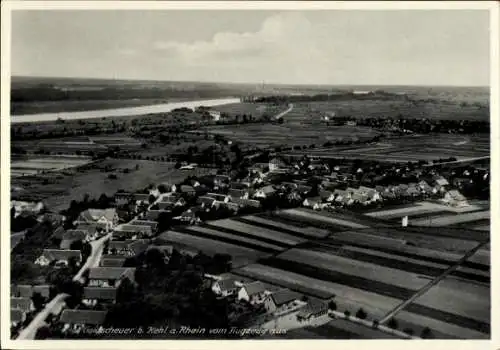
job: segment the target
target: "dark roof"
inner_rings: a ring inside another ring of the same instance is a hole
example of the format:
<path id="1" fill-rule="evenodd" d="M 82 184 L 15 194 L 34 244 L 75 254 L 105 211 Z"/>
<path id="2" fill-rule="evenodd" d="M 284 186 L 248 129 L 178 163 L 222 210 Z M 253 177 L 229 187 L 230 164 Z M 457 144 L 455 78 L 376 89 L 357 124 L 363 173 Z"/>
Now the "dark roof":
<path id="1" fill-rule="evenodd" d="M 30 311 L 30 308 L 32 304 L 32 302 L 31 298 L 23 297 L 11 297 L 10 301 L 11 307 L 11 309 L 17 309 L 15 308 L 22 310 L 26 312 Z"/>
<path id="2" fill-rule="evenodd" d="M 81 254 L 80 250 L 71 250 L 49 249 L 44 249 L 43 254 L 41 254 L 47 258 L 47 259 L 51 261 L 58 260 L 67 260 L 72 257 L 77 257 L 75 258 L 81 259 Z"/>
<path id="3" fill-rule="evenodd" d="M 112 221 L 114 217 L 116 214 L 116 209 L 114 208 L 109 208 L 107 209 L 88 209 L 82 212 L 78 218 L 79 221 L 83 221 L 92 223 L 93 222 L 97 222 L 99 219 L 103 217 L 110 221 Z"/>
<path id="4" fill-rule="evenodd" d="M 62 238 L 65 232 L 64 228 L 62 226 L 58 226 L 54 231 L 52 235 L 52 237 L 59 239 L 63 239 Z"/>
<path id="5" fill-rule="evenodd" d="M 149 247 L 149 243 L 148 241 L 143 239 L 138 239 L 140 240 L 134 240 L 133 242 L 129 243 L 128 247 L 133 253 L 133 254 L 137 255 L 147 250 L 148 245 Z"/>
<path id="6" fill-rule="evenodd" d="M 116 299 L 117 288 L 109 287 L 85 287 L 83 293 L 83 298 L 86 299 L 112 300 Z"/>
<path id="7" fill-rule="evenodd" d="M 62 239 L 63 240 L 69 240 L 73 241 L 84 240 L 86 237 L 87 236 L 87 232 L 83 230 L 76 229 L 74 230 L 68 230 L 63 234 Z"/>
<path id="8" fill-rule="evenodd" d="M 248 192 L 248 190 L 242 189 L 230 189 L 228 194 L 233 198 L 240 198 L 245 196 Z"/>
<path id="9" fill-rule="evenodd" d="M 151 226 L 147 225 L 127 224 L 122 224 L 119 229 L 114 231 L 124 231 L 140 233 L 152 234 L 152 230 Z"/>
<path id="10" fill-rule="evenodd" d="M 137 201 L 148 201 L 149 199 L 150 194 L 148 193 L 149 194 L 138 193 L 134 193 L 133 196 L 134 200 Z"/>
<path id="11" fill-rule="evenodd" d="M 212 205 L 216 199 L 212 197 L 204 196 L 200 196 L 202 197 L 198 197 L 197 202 L 199 204 L 201 204 Z"/>
<path id="12" fill-rule="evenodd" d="M 158 202 L 157 204 L 160 209 L 160 210 L 171 209 L 174 207 L 176 202 L 172 201 L 161 201 L 163 202 Z"/>
<path id="13" fill-rule="evenodd" d="M 125 273 L 131 273 L 135 272 L 135 268 L 115 267 L 97 267 L 89 269 L 89 279 L 98 279 L 102 280 L 111 279 L 117 279 L 121 278 Z"/>
<path id="14" fill-rule="evenodd" d="M 109 242 L 108 248 L 109 250 L 113 249 L 117 249 L 118 250 L 127 248 L 130 242 L 131 244 L 132 240 L 119 241 L 115 240 L 112 240 L 110 241 Z"/>
<path id="15" fill-rule="evenodd" d="M 205 197 L 208 197 L 216 199 L 214 200 L 224 201 L 227 196 L 228 195 L 223 194 L 213 193 L 207 193 Z"/>
<path id="16" fill-rule="evenodd" d="M 10 312 L 10 316 L 11 322 L 17 322 L 15 323 L 22 322 L 24 318 L 24 316 L 23 318 L 24 313 L 22 310 L 18 309 L 13 309 L 11 308 Z"/>
<path id="17" fill-rule="evenodd" d="M 182 193 L 183 192 L 195 192 L 195 189 L 191 186 L 186 185 L 182 185 L 180 189 Z"/>
<path id="18" fill-rule="evenodd" d="M 74 324 L 97 325 L 102 325 L 106 317 L 107 311 L 85 310 L 66 309 L 62 313 L 60 318 L 60 322 L 65 323 Z"/>
<path id="19" fill-rule="evenodd" d="M 124 264 L 126 260 L 126 258 L 119 256 L 113 256 L 113 258 L 109 258 L 109 257 L 104 256 L 101 258 L 100 265 L 102 267 L 123 267 Z"/>
<path id="20" fill-rule="evenodd" d="M 78 230 L 82 230 L 87 232 L 89 234 L 93 234 L 97 231 L 98 227 L 96 225 L 90 224 L 79 224 L 77 227 Z"/>
<path id="21" fill-rule="evenodd" d="M 32 297 L 34 293 L 38 293 L 47 298 L 50 294 L 50 285 L 34 285 L 36 286 L 28 285 L 11 285 L 11 296 L 14 297 L 21 297 L 30 298 Z"/>
<path id="22" fill-rule="evenodd" d="M 237 182 L 233 182 L 230 184 L 230 188 L 233 189 L 238 189 L 243 190 L 248 189 L 248 188 L 247 184 Z"/>
<path id="23" fill-rule="evenodd" d="M 266 286 L 263 282 L 259 281 L 257 281 L 247 284 L 246 283 L 243 287 L 246 291 L 249 296 L 250 296 L 262 293 L 266 291 Z"/>
<path id="24" fill-rule="evenodd" d="M 271 294 L 270 297 L 272 299 L 276 306 L 280 306 L 301 298 L 301 294 L 295 292 L 288 289 L 282 289 Z"/>
<path id="25" fill-rule="evenodd" d="M 310 299 L 312 300 L 309 300 L 306 306 L 301 309 L 297 315 L 299 317 L 307 318 L 311 316 L 325 311 L 328 309 L 328 305 L 324 302 L 314 299 Z"/>
<path id="26" fill-rule="evenodd" d="M 235 285 L 235 281 L 232 279 L 224 279 L 217 281 L 217 282 L 221 290 L 224 291 L 231 290 L 237 288 Z"/>
<path id="27" fill-rule="evenodd" d="M 233 198 L 232 197 L 232 202 L 236 203 L 241 206 L 243 207 L 246 206 L 259 208 L 261 205 L 260 201 L 251 199 Z"/>
<path id="28" fill-rule="evenodd" d="M 171 214 L 171 211 L 169 210 L 150 210 L 145 213 L 144 219 L 149 220 L 157 220 L 160 214 L 163 213 Z"/>
<path id="29" fill-rule="evenodd" d="M 156 230 L 157 226 L 158 226 L 158 222 L 149 220 L 138 220 L 136 219 L 130 222 L 130 223 L 134 225 L 149 226 L 152 230 Z"/>

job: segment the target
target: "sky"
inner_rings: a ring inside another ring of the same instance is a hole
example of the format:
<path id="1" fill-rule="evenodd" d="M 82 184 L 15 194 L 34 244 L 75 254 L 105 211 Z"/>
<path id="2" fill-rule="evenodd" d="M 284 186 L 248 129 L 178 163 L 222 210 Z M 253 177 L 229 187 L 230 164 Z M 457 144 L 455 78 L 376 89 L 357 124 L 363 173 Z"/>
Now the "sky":
<path id="1" fill-rule="evenodd" d="M 210 10 L 131 10 L 127 11 L 83 10 L 78 11 L 58 10 L 17 10 L 12 13 L 12 50 L 11 73 L 20 76 L 70 77 L 251 83 L 325 84 L 332 85 L 410 85 L 489 86 L 489 12 L 482 10 L 376 10 L 266 11 Z"/>

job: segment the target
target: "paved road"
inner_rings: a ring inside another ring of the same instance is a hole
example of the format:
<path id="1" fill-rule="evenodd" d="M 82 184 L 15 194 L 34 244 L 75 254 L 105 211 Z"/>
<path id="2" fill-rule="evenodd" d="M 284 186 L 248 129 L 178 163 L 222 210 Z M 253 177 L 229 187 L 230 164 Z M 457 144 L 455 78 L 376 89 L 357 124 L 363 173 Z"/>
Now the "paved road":
<path id="1" fill-rule="evenodd" d="M 413 295 L 413 296 L 397 306 L 386 315 L 380 321 L 380 325 L 386 322 L 390 319 L 396 314 L 403 309 L 408 305 L 413 302 L 419 297 L 425 293 L 432 287 L 448 276 L 448 275 L 454 271 L 473 255 L 480 249 L 490 242 L 484 242 L 479 244 L 474 248 L 469 251 L 459 260 L 453 265 L 446 269 L 443 273 L 432 280 Z"/>
<path id="2" fill-rule="evenodd" d="M 17 339 L 22 340 L 30 340 L 34 338 L 38 329 L 45 325 L 45 320 L 49 313 L 57 314 L 64 305 L 65 300 L 69 295 L 64 293 L 60 293 L 53 298 L 50 302 L 46 304 L 45 308 L 37 314 L 30 324 L 24 329 L 20 333 Z M 103 252 L 104 242 L 110 238 L 112 234 L 109 234 L 99 239 L 91 242 L 92 250 L 91 254 L 85 263 L 80 269 L 77 274 L 73 277 L 73 281 L 77 281 L 82 282 L 82 275 L 88 268 L 97 267 Z"/>
<path id="3" fill-rule="evenodd" d="M 34 339 L 36 334 L 37 330 L 45 324 L 45 320 L 50 313 L 56 314 L 58 310 L 64 306 L 65 300 L 69 295 L 64 293 L 60 293 L 50 301 L 50 302 L 46 304 L 45 308 L 38 313 L 27 327 L 22 330 L 16 340 L 29 340 Z"/>

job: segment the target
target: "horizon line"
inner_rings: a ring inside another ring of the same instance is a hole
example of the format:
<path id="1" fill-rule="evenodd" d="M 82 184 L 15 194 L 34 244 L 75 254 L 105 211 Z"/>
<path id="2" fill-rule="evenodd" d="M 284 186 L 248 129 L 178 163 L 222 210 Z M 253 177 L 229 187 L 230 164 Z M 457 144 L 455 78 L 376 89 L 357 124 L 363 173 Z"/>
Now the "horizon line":
<path id="1" fill-rule="evenodd" d="M 12 78 L 17 78 L 62 79 L 81 79 L 98 80 L 125 81 L 148 82 L 161 82 L 166 83 L 170 82 L 177 83 L 193 83 L 216 84 L 252 85 L 262 85 L 263 81 L 257 82 L 240 82 L 218 81 L 206 81 L 202 80 L 198 81 L 190 80 L 143 79 L 135 78 L 118 78 L 96 77 L 57 76 L 19 75 L 11 75 L 11 85 L 12 83 Z M 265 82 L 264 80 L 264 85 L 293 86 L 298 86 L 339 87 L 362 86 L 399 87 L 442 87 L 465 88 L 485 88 L 490 89 L 491 85 L 453 85 L 439 84 L 435 85 L 415 84 L 363 84 L 359 83 L 351 84 L 344 83 L 340 84 L 316 83 L 289 83 Z"/>

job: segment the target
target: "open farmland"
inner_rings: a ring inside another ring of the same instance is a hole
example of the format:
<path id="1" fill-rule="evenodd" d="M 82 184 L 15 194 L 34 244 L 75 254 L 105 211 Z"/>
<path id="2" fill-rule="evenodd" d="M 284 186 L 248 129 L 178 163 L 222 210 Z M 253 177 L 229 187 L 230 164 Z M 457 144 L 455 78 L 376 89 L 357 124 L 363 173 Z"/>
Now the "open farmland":
<path id="1" fill-rule="evenodd" d="M 455 215 L 445 215 L 436 217 L 432 217 L 432 220 L 427 219 L 429 218 L 414 220 L 410 224 L 417 226 L 433 226 L 437 227 L 444 226 L 448 226 L 458 224 L 462 224 L 466 223 L 479 221 L 484 220 L 489 220 L 490 216 L 490 210 L 484 211 L 479 211 L 467 213 L 463 213 Z"/>
<path id="2" fill-rule="evenodd" d="M 306 327 L 302 329 L 292 330 L 288 332 L 285 338 L 315 339 L 319 338 L 330 339 L 399 339 L 398 337 L 381 331 L 341 319 L 335 319 L 326 324 L 318 327 Z"/>
<path id="3" fill-rule="evenodd" d="M 53 156 L 25 156 L 23 157 L 17 157 L 11 160 L 11 177 L 41 174 L 67 169 L 79 167 L 91 163 L 92 161 L 91 157 Z"/>
<path id="4" fill-rule="evenodd" d="M 272 116 L 277 114 L 287 108 L 285 105 L 276 105 L 264 103 L 259 103 L 241 102 L 239 103 L 232 103 L 213 107 L 212 109 L 217 111 L 231 115 L 250 115 L 255 118 L 259 119 L 266 115 Z"/>
<path id="5" fill-rule="evenodd" d="M 333 215 L 330 216 L 323 213 L 318 213 L 311 210 L 303 209 L 289 209 L 282 212 L 282 214 L 287 215 L 296 216 L 294 217 L 304 218 L 309 221 L 318 221 L 329 225 L 330 224 L 336 227 L 341 226 L 347 229 L 361 229 L 369 227 L 355 222 L 341 219 L 338 219 Z"/>
<path id="6" fill-rule="evenodd" d="M 225 243 L 220 241 L 209 238 L 205 238 L 175 231 L 168 231 L 161 234 L 159 237 L 164 240 L 169 244 L 178 244 L 192 248 L 210 255 L 213 255 L 217 253 L 226 253 L 232 255 L 232 263 L 233 267 L 237 267 L 251 263 L 255 261 L 260 257 L 266 254 L 265 253 L 236 244 Z"/>
<path id="7" fill-rule="evenodd" d="M 177 182 L 183 180 L 186 176 L 203 174 L 211 169 L 198 168 L 187 171 L 175 169 L 173 163 L 161 163 L 149 161 L 122 159 L 108 159 L 86 165 L 86 169 L 73 170 L 69 169 L 61 173 L 44 174 L 33 176 L 13 177 L 11 183 L 17 190 L 12 194 L 13 198 L 24 199 L 43 200 L 51 210 L 58 211 L 67 208 L 72 200 L 81 200 L 86 193 L 92 198 L 97 198 L 103 193 L 110 196 L 120 189 L 131 191 L 142 189 L 150 184 L 157 184 L 161 182 Z M 118 180 L 110 179 L 108 174 L 115 174 Z M 111 170 L 105 171 L 106 167 Z M 126 168 L 129 172 L 124 172 Z"/>
<path id="8" fill-rule="evenodd" d="M 233 140 L 261 147 L 280 146 L 303 145 L 309 145 L 314 144 L 318 146 L 323 144 L 328 141 L 333 142 L 341 140 L 345 140 L 370 139 L 378 135 L 378 132 L 366 127 L 330 126 L 328 128 L 324 125 L 312 126 L 294 125 L 285 123 L 283 124 L 264 124 L 227 125 L 225 126 L 213 126 L 200 129 L 200 131 L 207 131 L 212 134 L 216 134 L 221 135 Z M 288 113 L 283 119 L 288 119 Z"/>
<path id="9" fill-rule="evenodd" d="M 238 220 L 259 226 L 277 229 L 283 232 L 288 232 L 292 234 L 309 237 L 310 238 L 321 238 L 325 237 L 331 233 L 328 231 L 312 227 L 299 227 L 281 222 L 271 219 L 267 219 L 263 217 L 255 216 L 249 215 L 251 216 L 246 216 L 236 219 Z"/>
<path id="10" fill-rule="evenodd" d="M 290 156 L 299 157 L 306 154 L 312 157 L 329 159 L 338 158 L 371 160 L 383 162 L 395 162 L 406 163 L 410 161 L 416 162 L 421 160 L 428 161 L 432 161 L 441 158 L 445 158 L 454 157 L 458 160 L 466 161 L 484 157 L 487 158 L 490 154 L 490 146 L 489 135 L 452 135 L 440 134 L 438 135 L 417 135 L 385 139 L 381 142 L 369 145 L 353 145 L 348 147 L 340 146 L 302 150 L 296 150 L 289 152 L 283 153 L 283 156 Z"/>

